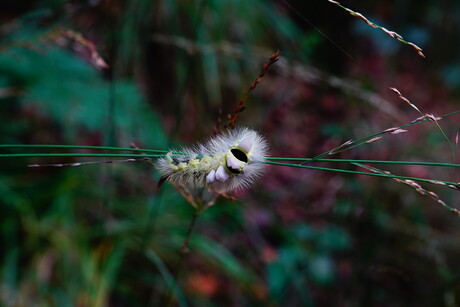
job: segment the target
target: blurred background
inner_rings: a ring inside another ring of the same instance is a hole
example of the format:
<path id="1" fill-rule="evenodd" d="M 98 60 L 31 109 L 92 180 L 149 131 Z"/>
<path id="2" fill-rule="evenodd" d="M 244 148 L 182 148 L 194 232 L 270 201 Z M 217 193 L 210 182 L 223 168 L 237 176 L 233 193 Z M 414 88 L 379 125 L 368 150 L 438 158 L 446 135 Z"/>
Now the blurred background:
<path id="1" fill-rule="evenodd" d="M 136 0 L 130 1 L 108 0 L 65 1 L 61 0 L 25 0 L 0 3 L 0 144 L 58 144 L 128 146 L 133 142 L 142 148 L 161 149 L 192 144 L 211 135 L 219 116 L 223 124 L 271 54 L 279 50 L 283 53 L 250 97 L 237 124 L 257 130 L 267 138 L 272 156 L 291 157 L 311 157 L 346 142 L 410 122 L 420 116 L 387 88 L 396 87 L 424 112 L 439 115 L 459 109 L 460 71 L 460 3 L 454 0 L 394 1 L 346 1 L 342 3 L 423 48 L 426 58 L 420 57 L 410 46 L 404 45 L 325 0 L 304 1 L 296 0 Z M 146 162 L 59 168 L 28 168 L 27 164 L 83 161 L 65 158 L 0 159 L 0 302 L 8 306 L 159 306 L 175 280 L 178 286 L 173 304 L 186 306 L 460 306 L 459 218 L 409 187 L 387 179 L 272 166 L 253 188 L 234 194 L 237 200 L 221 198 L 200 216 L 191 237 L 190 250 L 176 279 L 173 273 L 194 210 L 169 183 L 156 192 L 159 174 Z M 338 158 L 452 162 L 452 151 L 440 131 L 428 122 L 409 128 L 407 133 L 387 136 L 382 140 L 333 156 Z M 395 174 L 459 181 L 458 171 L 451 168 L 430 168 L 419 166 L 384 167 Z M 459 120 L 457 115 L 439 121 L 449 138 L 454 142 Z M 458 207 L 458 192 L 430 186 L 445 202 Z"/>

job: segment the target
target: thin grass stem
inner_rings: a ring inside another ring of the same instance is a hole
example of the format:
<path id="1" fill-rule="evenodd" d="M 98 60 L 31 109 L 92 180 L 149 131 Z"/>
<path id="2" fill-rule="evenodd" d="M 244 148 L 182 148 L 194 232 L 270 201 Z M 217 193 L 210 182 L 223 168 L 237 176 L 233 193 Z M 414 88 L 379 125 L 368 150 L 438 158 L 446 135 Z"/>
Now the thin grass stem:
<path id="1" fill-rule="evenodd" d="M 401 161 L 379 160 L 367 160 L 345 159 L 326 159 L 304 158 L 300 158 L 278 157 L 270 157 L 265 160 L 272 161 L 301 161 L 305 163 L 312 162 L 328 162 L 351 163 L 362 163 L 379 164 L 402 165 L 419 165 L 428 166 L 451 167 L 460 167 L 460 164 L 445 163 L 435 162 L 430 162 L 408 161 Z"/>
<path id="2" fill-rule="evenodd" d="M 320 167 L 304 165 L 299 164 L 285 163 L 266 161 L 265 164 L 293 167 L 319 170 L 326 171 L 330 171 L 340 173 L 345 173 L 361 175 L 381 177 L 390 178 L 394 179 L 395 178 L 405 180 L 409 180 L 433 184 L 444 185 L 454 189 L 460 189 L 460 183 L 446 181 L 438 180 L 427 179 L 414 177 L 404 176 L 390 175 L 378 173 L 373 173 L 340 169 L 332 168 Z"/>
<path id="3" fill-rule="evenodd" d="M 166 154 L 113 154 L 97 153 L 91 154 L 69 153 L 21 153 L 17 154 L 0 154 L 0 158 L 10 158 L 33 157 L 110 157 L 141 158 L 145 157 L 146 158 L 157 158 L 164 157 Z M 170 156 L 175 156 L 174 154 Z"/>
<path id="4" fill-rule="evenodd" d="M 52 145 L 30 144 L 0 144 L 0 148 L 42 148 L 65 149 L 86 149 L 97 150 L 120 151 L 125 151 L 144 152 L 163 153 L 167 153 L 170 151 L 164 150 L 140 149 L 128 148 L 118 147 L 96 146 L 71 145 Z"/>
<path id="5" fill-rule="evenodd" d="M 460 167 L 460 164 L 433 162 L 405 161 L 370 160 L 344 159 L 326 159 L 304 158 L 280 157 L 268 157 L 266 164 L 270 161 L 301 161 L 305 163 L 312 162 L 316 162 L 361 163 L 379 164 L 402 165 L 416 165 L 446 167 Z M 95 153 L 91 154 L 69 153 L 20 153 L 18 154 L 0 154 L 0 158 L 13 158 L 44 157 L 77 157 L 103 157 L 108 158 L 112 157 L 137 158 L 160 158 L 166 156 L 163 154 L 115 154 Z M 300 165 L 298 164 L 280 163 L 279 165 L 300 167 Z M 175 154 L 170 156 L 176 156 Z"/>
<path id="6" fill-rule="evenodd" d="M 178 283 L 177 281 L 181 272 L 183 268 L 186 255 L 189 253 L 189 244 L 190 238 L 194 229 L 198 218 L 203 209 L 205 208 L 200 200 L 198 203 L 198 207 L 194 207 L 194 213 L 191 221 L 188 227 L 185 238 L 181 245 L 179 252 L 179 258 L 177 262 L 174 267 L 174 271 L 172 274 L 175 281 L 176 279 L 176 287 Z M 176 291 L 175 287 L 170 289 L 164 298 L 162 306 L 173 306 L 173 295 Z"/>
<path id="7" fill-rule="evenodd" d="M 365 144 L 369 141 L 373 139 L 388 133 L 387 131 L 380 131 L 382 132 L 375 133 L 371 135 L 361 138 L 357 140 L 348 142 L 332 149 L 318 155 L 311 159 L 318 159 L 333 153 L 335 154 L 346 151 Z M 416 125 L 431 120 L 428 118 L 424 118 L 426 119 L 417 120 L 407 124 L 402 125 L 396 128 L 400 129 Z M 460 113 L 460 109 L 456 111 L 452 112 L 436 117 L 440 119 Z"/>

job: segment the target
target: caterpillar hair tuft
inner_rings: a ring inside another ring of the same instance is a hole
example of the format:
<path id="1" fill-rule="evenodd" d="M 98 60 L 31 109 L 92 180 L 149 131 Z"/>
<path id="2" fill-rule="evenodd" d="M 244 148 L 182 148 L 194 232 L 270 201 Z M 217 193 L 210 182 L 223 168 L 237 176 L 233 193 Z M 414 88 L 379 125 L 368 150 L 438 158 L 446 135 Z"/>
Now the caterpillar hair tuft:
<path id="1" fill-rule="evenodd" d="M 194 188 L 207 187 L 220 193 L 233 191 L 249 187 L 262 173 L 265 167 L 264 163 L 268 150 L 268 145 L 265 139 L 255 131 L 247 128 L 237 128 L 220 134 L 190 148 L 182 148 L 179 150 L 172 150 L 163 158 L 157 160 L 156 165 L 159 171 L 163 176 L 161 181 L 166 180 L 178 184 Z"/>

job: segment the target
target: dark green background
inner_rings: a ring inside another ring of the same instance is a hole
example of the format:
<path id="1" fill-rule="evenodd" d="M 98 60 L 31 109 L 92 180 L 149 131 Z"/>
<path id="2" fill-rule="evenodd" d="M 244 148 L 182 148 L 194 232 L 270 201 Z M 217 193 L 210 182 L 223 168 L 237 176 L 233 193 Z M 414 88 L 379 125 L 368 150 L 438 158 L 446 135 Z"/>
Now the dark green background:
<path id="1" fill-rule="evenodd" d="M 238 123 L 259 131 L 268 139 L 272 156 L 311 157 L 345 142 L 409 122 L 420 116 L 387 88 L 394 85 L 424 112 L 440 115 L 458 109 L 460 82 L 460 3 L 456 1 L 349 1 L 342 3 L 424 48 L 426 59 L 419 57 L 413 49 L 370 27 L 326 0 L 290 1 L 297 13 L 280 0 L 237 0 L 29 1 L 1 3 L 0 13 L 0 143 L 104 145 L 129 147 L 132 142 L 143 148 L 164 149 L 181 144 L 189 145 L 210 135 L 221 108 L 223 123 L 270 55 L 279 49 L 283 54 L 250 97 Z M 199 217 L 180 278 L 177 304 L 192 306 L 456 306 L 460 304 L 459 218 L 408 187 L 391 180 L 272 166 L 252 189 L 237 194 L 237 202 L 222 198 Z M 156 192 L 159 176 L 147 162 L 60 168 L 27 168 L 27 164 L 72 162 L 66 158 L 0 159 L 0 302 L 6 306 L 157 306 L 170 284 L 179 249 L 194 209 L 168 183 Z M 337 156 L 343 158 L 452 162 L 450 146 L 431 123 L 411 127 L 407 133 L 395 135 Z M 400 166 L 387 168 L 397 174 L 459 181 L 458 170 Z M 62 30 L 72 30 L 92 43 L 109 68 L 94 66 L 89 48 L 64 35 Z M 454 141 L 458 128 L 458 116 L 439 121 L 448 136 Z M 458 207 L 458 192 L 429 186 L 448 203 Z"/>

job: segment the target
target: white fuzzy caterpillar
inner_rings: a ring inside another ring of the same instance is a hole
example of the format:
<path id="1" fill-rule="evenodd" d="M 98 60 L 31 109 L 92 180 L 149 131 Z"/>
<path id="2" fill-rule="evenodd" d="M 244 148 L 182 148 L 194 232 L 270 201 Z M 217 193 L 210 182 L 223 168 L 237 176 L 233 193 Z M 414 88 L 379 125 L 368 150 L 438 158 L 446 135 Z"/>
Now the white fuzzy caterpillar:
<path id="1" fill-rule="evenodd" d="M 203 187 L 208 187 L 216 191 L 221 193 L 240 189 L 248 187 L 259 177 L 264 169 L 263 162 L 267 155 L 268 145 L 264 138 L 254 131 L 247 128 L 239 128 L 223 133 L 191 148 L 183 148 L 177 151 L 173 150 L 168 153 L 165 158 L 157 159 L 156 166 L 165 179 L 174 183 L 196 188 Z M 174 154 L 180 152 L 181 154 Z"/>

